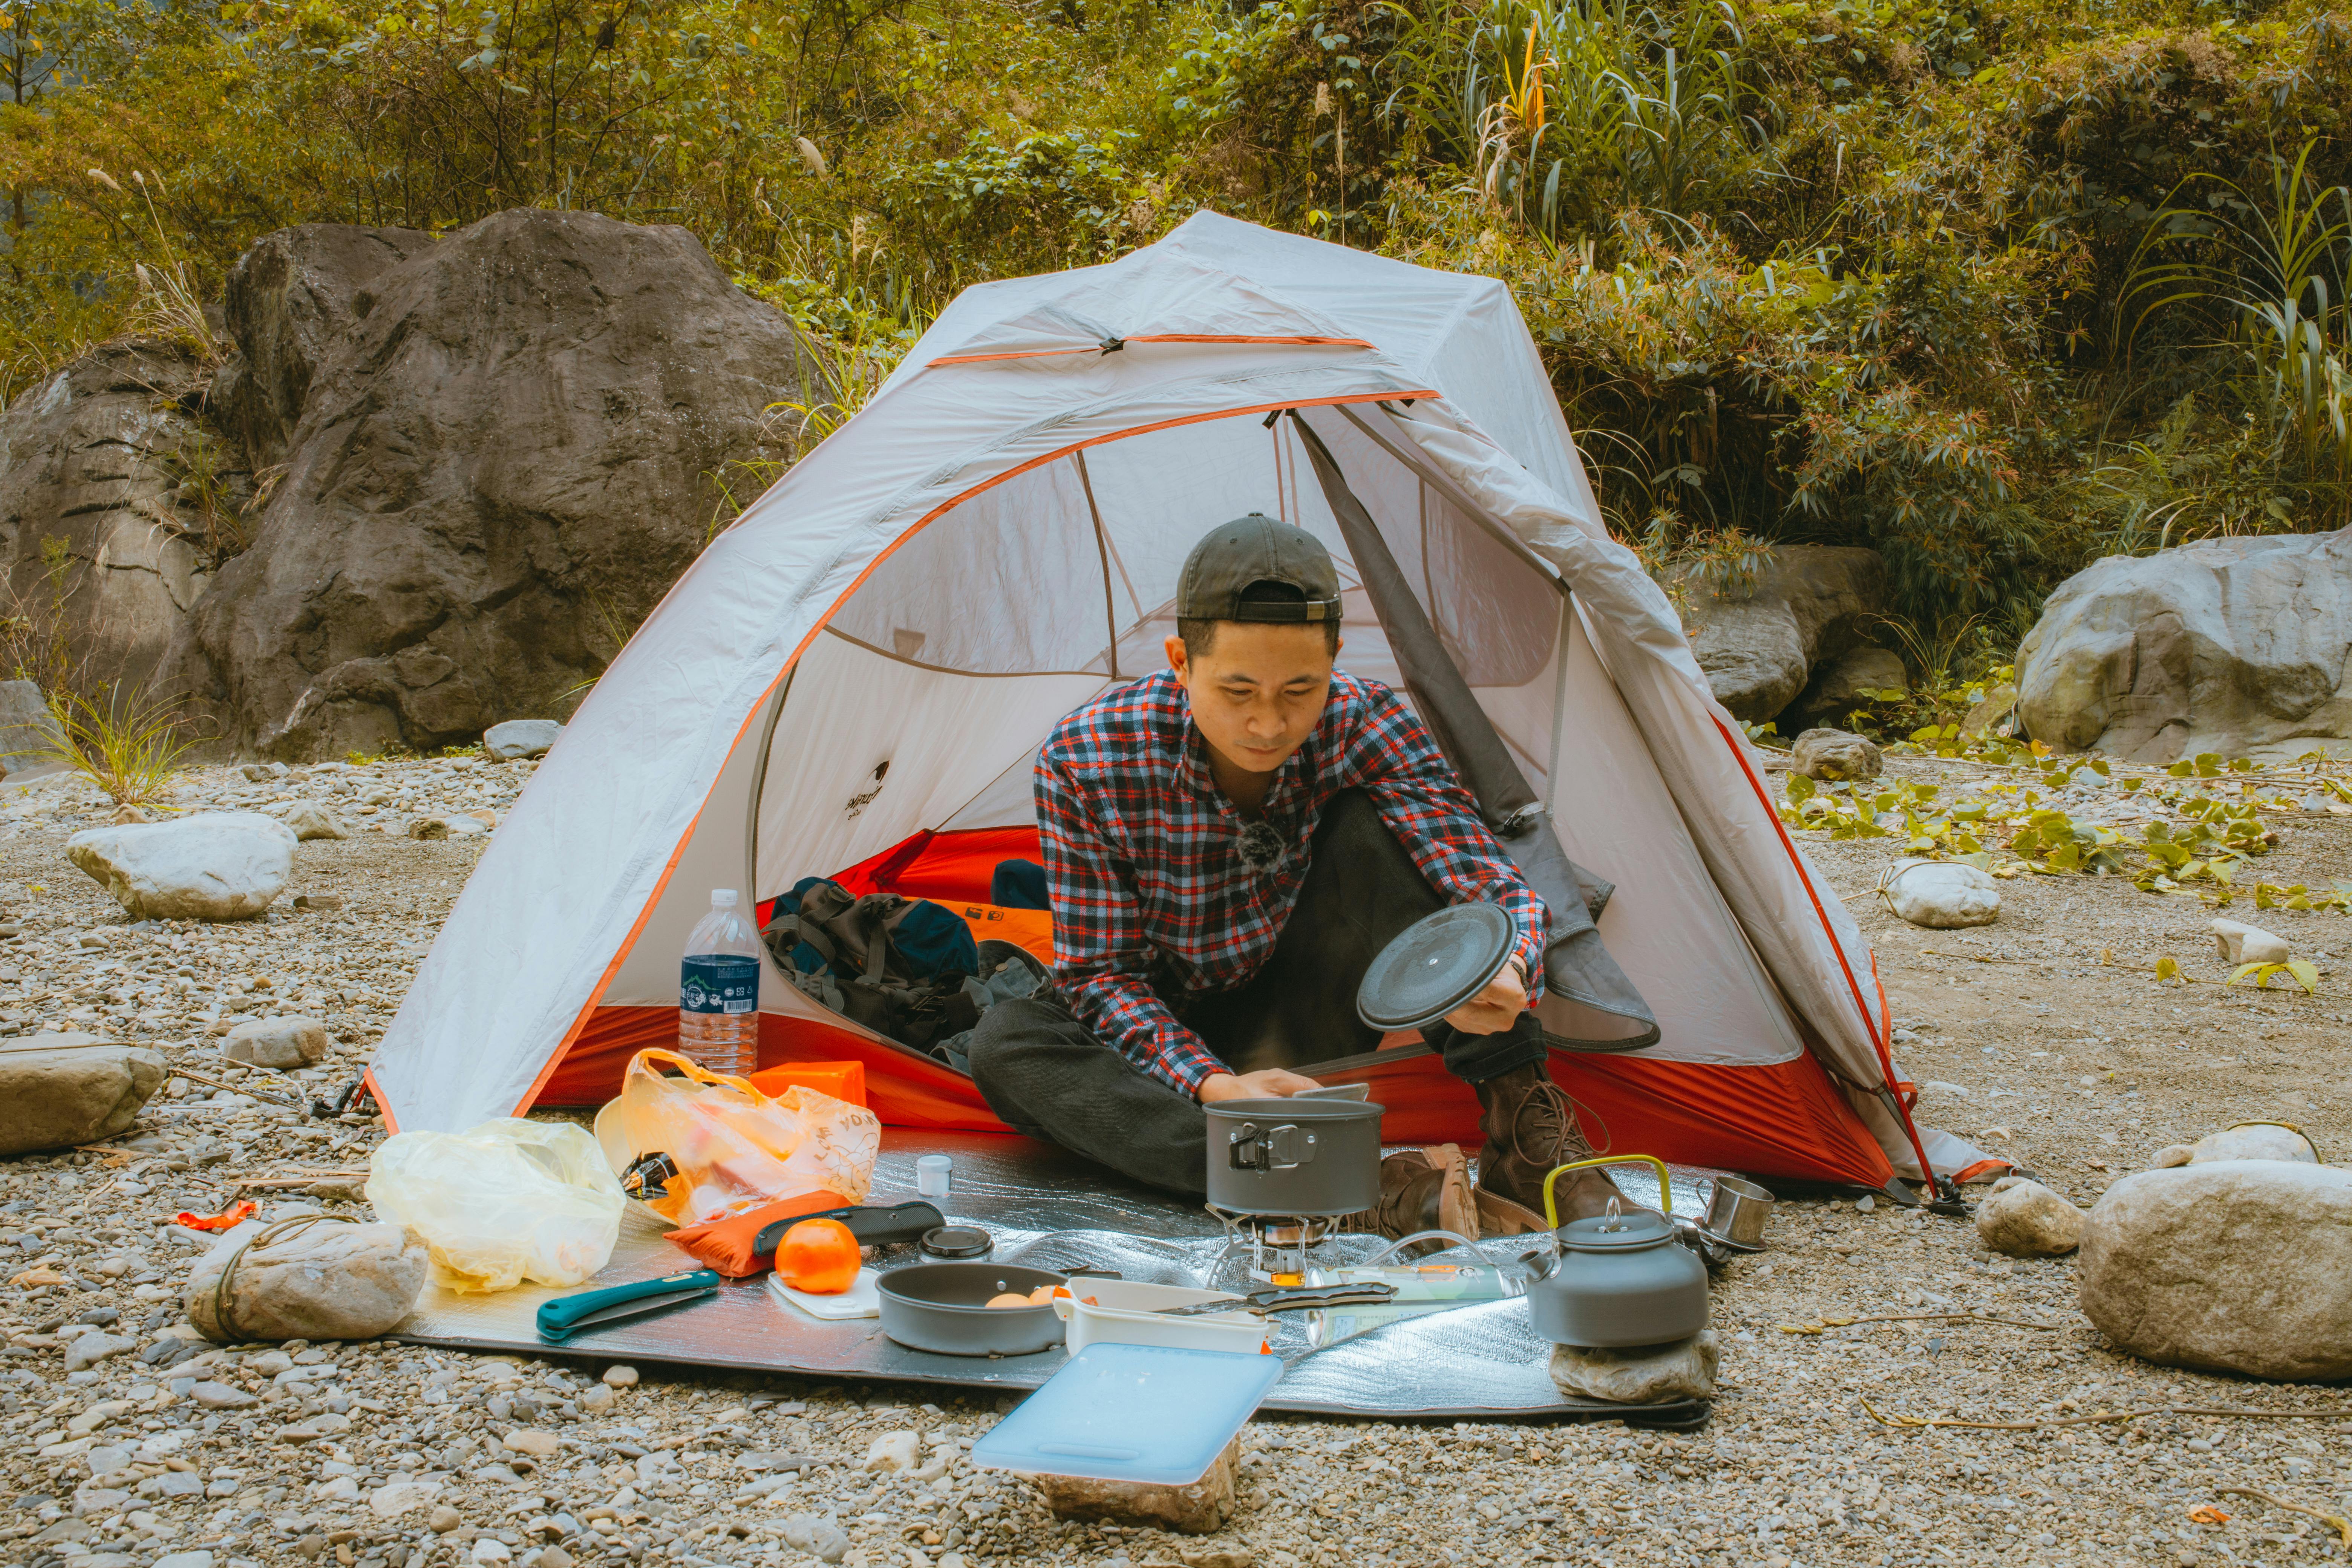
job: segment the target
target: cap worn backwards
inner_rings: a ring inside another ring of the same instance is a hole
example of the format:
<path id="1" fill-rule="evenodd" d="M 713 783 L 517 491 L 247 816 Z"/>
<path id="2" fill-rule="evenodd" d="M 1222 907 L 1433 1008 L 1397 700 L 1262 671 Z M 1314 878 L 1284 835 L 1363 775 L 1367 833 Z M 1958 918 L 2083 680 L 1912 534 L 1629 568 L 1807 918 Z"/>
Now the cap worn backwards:
<path id="1" fill-rule="evenodd" d="M 1304 530 L 1255 512 L 1215 528 L 1194 547 L 1181 570 L 1175 608 L 1179 619 L 1318 624 L 1340 618 L 1340 586 L 1336 568 L 1323 542 Z M 1297 590 L 1300 598 L 1245 598 L 1248 590 L 1260 584 L 1276 584 Z"/>

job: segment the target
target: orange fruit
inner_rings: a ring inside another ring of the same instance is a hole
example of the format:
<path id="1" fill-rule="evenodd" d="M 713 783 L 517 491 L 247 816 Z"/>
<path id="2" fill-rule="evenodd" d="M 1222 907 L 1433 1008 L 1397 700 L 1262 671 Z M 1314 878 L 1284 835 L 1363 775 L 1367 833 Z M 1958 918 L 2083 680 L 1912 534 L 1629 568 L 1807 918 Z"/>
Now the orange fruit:
<path id="1" fill-rule="evenodd" d="M 814 1295 L 845 1293 L 854 1283 L 862 1263 L 860 1246 L 847 1226 L 835 1219 L 811 1219 L 792 1226 L 779 1246 L 774 1265 L 776 1272 L 790 1287 Z"/>

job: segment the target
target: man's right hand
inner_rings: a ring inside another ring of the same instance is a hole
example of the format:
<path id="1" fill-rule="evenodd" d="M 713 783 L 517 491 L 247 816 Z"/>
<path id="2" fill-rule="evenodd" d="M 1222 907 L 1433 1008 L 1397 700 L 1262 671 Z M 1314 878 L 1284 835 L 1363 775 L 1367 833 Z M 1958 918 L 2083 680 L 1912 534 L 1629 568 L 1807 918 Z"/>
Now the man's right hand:
<path id="1" fill-rule="evenodd" d="M 1321 1087 L 1318 1080 L 1285 1069 L 1270 1068 L 1243 1074 L 1217 1073 L 1202 1081 L 1197 1097 L 1202 1104 L 1242 1099 L 1282 1098 Z"/>

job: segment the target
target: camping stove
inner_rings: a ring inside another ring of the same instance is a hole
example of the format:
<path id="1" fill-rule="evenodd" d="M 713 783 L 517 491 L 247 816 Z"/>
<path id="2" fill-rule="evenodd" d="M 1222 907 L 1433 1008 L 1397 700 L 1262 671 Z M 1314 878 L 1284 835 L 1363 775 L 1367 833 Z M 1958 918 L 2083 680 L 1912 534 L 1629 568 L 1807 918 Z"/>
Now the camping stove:
<path id="1" fill-rule="evenodd" d="M 1226 1228 L 1227 1245 L 1216 1264 L 1246 1247 L 1248 1277 L 1254 1280 L 1282 1287 L 1303 1285 L 1308 1270 L 1321 1261 L 1318 1248 L 1340 1229 L 1340 1215 L 1283 1216 L 1233 1213 L 1212 1204 L 1203 1206 Z"/>

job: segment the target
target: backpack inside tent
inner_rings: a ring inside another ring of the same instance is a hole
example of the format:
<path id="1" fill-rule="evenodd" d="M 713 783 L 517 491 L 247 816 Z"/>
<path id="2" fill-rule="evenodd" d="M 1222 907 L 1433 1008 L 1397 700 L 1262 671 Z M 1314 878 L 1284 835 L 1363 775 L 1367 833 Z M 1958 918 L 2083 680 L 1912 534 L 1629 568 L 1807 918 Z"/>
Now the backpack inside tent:
<path id="1" fill-rule="evenodd" d="M 1686 1163 L 1872 1187 L 1986 1163 L 1961 1141 L 1913 1126 L 1869 950 L 1780 822 L 1744 732 L 1714 700 L 1669 600 L 1606 531 L 1536 348 L 1505 288 L 1206 215 L 1108 266 L 971 287 L 946 310 L 867 405 L 796 464 L 706 550 L 611 664 L 494 836 L 372 1062 L 369 1083 L 394 1128 L 454 1130 L 542 1104 L 600 1104 L 636 1049 L 676 1043 L 681 947 L 718 887 L 765 902 L 810 876 L 967 907 L 984 904 L 999 860 L 1038 857 L 1030 778 L 1036 748 L 1061 717 L 1107 689 L 1161 668 L 1178 568 L 1202 532 L 1253 510 L 1314 531 L 1343 573 L 1346 670 L 1406 688 L 1399 650 L 1331 497 L 1353 498 L 1387 564 L 1576 863 L 1614 885 L 1598 931 L 1656 1020 L 1656 1042 L 1636 1050 L 1553 1053 L 1553 1073 L 1596 1121 L 1594 1141 Z M 887 1124 L 1003 1131 L 967 1077 L 815 1004 L 762 958 L 760 1060 L 862 1060 L 871 1103 Z M 1385 1107 L 1387 1142 L 1476 1141 L 1475 1098 L 1408 1037 L 1351 1071 Z"/>

